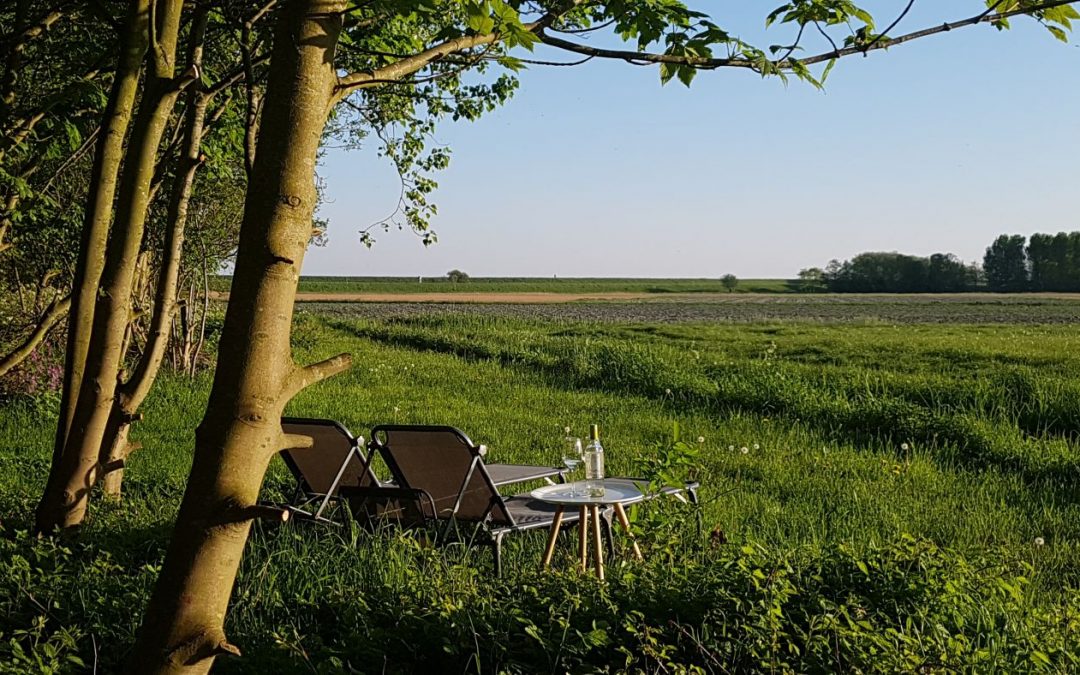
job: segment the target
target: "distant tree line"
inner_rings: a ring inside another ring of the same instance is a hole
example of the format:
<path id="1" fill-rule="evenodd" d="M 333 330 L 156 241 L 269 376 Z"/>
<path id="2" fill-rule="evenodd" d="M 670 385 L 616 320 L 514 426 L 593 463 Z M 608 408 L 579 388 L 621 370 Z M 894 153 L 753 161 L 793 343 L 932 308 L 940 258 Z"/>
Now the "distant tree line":
<path id="1" fill-rule="evenodd" d="M 1019 235 L 1001 235 L 987 250 L 983 263 L 988 287 L 994 291 L 1080 291 L 1080 232 L 1060 232 L 1056 234 L 1033 234 L 1027 242 Z"/>
<path id="2" fill-rule="evenodd" d="M 822 291 L 845 293 L 897 293 L 960 292 L 972 290 L 980 283 L 980 271 L 978 265 L 968 265 L 952 254 L 937 253 L 925 258 L 893 252 L 866 252 L 842 262 L 833 259 L 824 269 L 812 268 L 800 271 L 799 281 L 800 289 L 809 292 Z"/>
<path id="3" fill-rule="evenodd" d="M 805 292 L 872 293 L 949 293 L 982 290 L 1001 292 L 1047 291 L 1080 291 L 1080 232 L 1054 234 L 1034 234 L 1028 239 L 1021 235 L 1001 235 L 987 248 L 981 266 L 977 262 L 966 263 L 953 254 L 936 253 L 927 257 L 914 256 L 893 252 L 866 252 L 844 261 L 833 260 L 824 268 L 808 268 L 800 271 L 796 287 Z"/>

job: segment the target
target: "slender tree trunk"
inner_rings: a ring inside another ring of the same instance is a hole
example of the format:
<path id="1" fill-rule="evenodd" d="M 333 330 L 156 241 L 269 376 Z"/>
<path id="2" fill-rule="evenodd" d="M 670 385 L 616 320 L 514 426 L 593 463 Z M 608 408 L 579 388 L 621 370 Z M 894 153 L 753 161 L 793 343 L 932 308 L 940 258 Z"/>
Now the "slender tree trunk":
<path id="1" fill-rule="evenodd" d="M 232 291 L 222 335 L 216 373 L 208 408 L 197 431 L 194 461 L 172 539 L 130 665 L 133 673 L 207 673 L 217 655 L 240 653 L 223 635 L 224 618 L 252 519 L 263 516 L 282 518 L 280 512 L 255 506 L 269 459 L 286 446 L 311 440 L 284 436 L 279 420 L 284 405 L 305 386 L 347 368 L 351 360 L 343 355 L 302 369 L 291 358 L 290 331 L 296 289 L 303 257 L 310 238 L 315 201 L 314 174 L 317 153 L 336 80 L 332 55 L 340 32 L 344 0 L 293 0 L 284 7 L 277 26 L 263 122 L 245 208 Z"/>
<path id="2" fill-rule="evenodd" d="M 201 164 L 200 153 L 210 96 L 196 89 L 190 93 L 184 120 L 184 142 L 179 166 L 175 175 L 167 216 L 167 228 L 147 343 L 131 378 L 120 387 L 114 399 L 100 447 L 104 475 L 103 488 L 106 496 L 118 500 L 120 496 L 124 463 L 128 455 L 138 447 L 127 440 L 131 422 L 137 419 L 137 410 L 148 394 L 160 369 L 169 338 L 169 327 L 175 313 L 178 284 L 188 207 L 196 173 Z M 201 67 L 208 8 L 202 7 L 194 20 L 188 56 L 189 63 L 197 69 Z"/>
<path id="3" fill-rule="evenodd" d="M 24 360 L 42 343 L 49 332 L 66 314 L 70 305 L 70 296 L 54 300 L 49 306 L 39 320 L 36 326 L 29 336 L 15 349 L 0 358 L 0 376 L 4 375 Z"/>
<path id="4" fill-rule="evenodd" d="M 43 497 L 38 507 L 36 527 L 40 530 L 50 529 L 58 524 L 54 502 L 64 500 L 63 488 L 57 496 L 57 485 L 65 482 L 65 468 L 61 461 L 83 376 L 93 321 L 94 306 L 102 270 L 113 203 L 123 150 L 139 84 L 142 61 L 149 43 L 149 0 L 131 0 L 116 71 L 110 96 L 103 118 L 102 128 L 90 179 L 90 189 L 73 284 L 62 394 L 50 474 Z"/>
<path id="5" fill-rule="evenodd" d="M 132 285 L 149 206 L 149 184 L 153 176 L 160 141 L 181 86 L 174 78 L 177 39 L 183 0 L 157 0 L 153 48 L 149 56 L 154 72 L 148 73 L 127 153 L 117 201 L 117 222 L 107 243 L 105 261 L 93 309 L 84 367 L 63 448 L 58 458 L 54 458 L 54 474 L 40 503 L 36 525 L 39 530 L 65 529 L 79 525 L 85 517 L 90 491 L 100 476 L 103 438 L 113 404 L 123 359 L 122 347 L 129 320 Z"/>

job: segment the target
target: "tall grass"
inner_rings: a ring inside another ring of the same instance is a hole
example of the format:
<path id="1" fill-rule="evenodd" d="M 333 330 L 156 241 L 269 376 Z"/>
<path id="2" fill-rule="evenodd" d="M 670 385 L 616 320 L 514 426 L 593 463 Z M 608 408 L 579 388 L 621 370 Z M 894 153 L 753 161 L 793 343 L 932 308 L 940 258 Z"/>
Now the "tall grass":
<path id="1" fill-rule="evenodd" d="M 1080 613 L 1080 506 L 1077 502 L 1076 386 L 1080 361 L 1070 329 L 1056 327 L 652 324 L 540 321 L 459 315 L 379 321 L 300 315 L 294 332 L 298 359 L 309 360 L 349 350 L 357 367 L 298 396 L 288 413 L 335 418 L 359 434 L 382 422 L 451 423 L 490 448 L 489 460 L 555 464 L 563 428 L 601 424 L 612 474 L 631 474 L 678 420 L 685 438 L 702 440 L 694 474 L 702 483 L 704 534 L 687 512 L 671 511 L 661 531 L 642 531 L 649 559 L 642 565 L 618 558 L 606 587 L 572 571 L 572 546 L 561 547 L 554 574 L 536 571 L 544 533 L 511 539 L 505 579 L 492 579 L 486 555 L 465 549 L 430 549 L 408 535 L 367 536 L 352 528 L 256 527 L 241 572 L 227 629 L 246 657 L 221 663 L 222 672 L 468 670 L 526 672 L 710 669 L 777 671 L 1072 670 Z M 0 656 L 26 672 L 16 649 L 40 659 L 76 658 L 114 668 L 122 660 L 160 560 L 190 462 L 193 434 L 208 393 L 209 376 L 162 379 L 133 434 L 146 448 L 132 458 L 122 505 L 97 504 L 85 531 L 71 544 L 23 536 L 47 467 L 52 419 L 37 406 L 8 403 L 0 419 Z M 291 486 L 285 468 L 275 462 L 263 490 L 266 498 L 281 498 Z"/>

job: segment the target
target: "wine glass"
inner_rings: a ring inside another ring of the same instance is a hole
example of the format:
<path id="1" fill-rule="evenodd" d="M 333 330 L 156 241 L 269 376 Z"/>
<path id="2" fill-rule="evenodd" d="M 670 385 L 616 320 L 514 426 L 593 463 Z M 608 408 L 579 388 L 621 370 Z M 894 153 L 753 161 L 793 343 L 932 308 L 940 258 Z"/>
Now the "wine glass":
<path id="1" fill-rule="evenodd" d="M 562 455 L 563 464 L 567 467 L 567 477 L 570 482 L 571 486 L 568 492 L 569 496 L 579 496 L 577 489 L 573 486 L 575 482 L 575 475 L 577 468 L 581 465 L 583 452 L 581 439 L 576 437 L 569 436 L 564 439 Z"/>

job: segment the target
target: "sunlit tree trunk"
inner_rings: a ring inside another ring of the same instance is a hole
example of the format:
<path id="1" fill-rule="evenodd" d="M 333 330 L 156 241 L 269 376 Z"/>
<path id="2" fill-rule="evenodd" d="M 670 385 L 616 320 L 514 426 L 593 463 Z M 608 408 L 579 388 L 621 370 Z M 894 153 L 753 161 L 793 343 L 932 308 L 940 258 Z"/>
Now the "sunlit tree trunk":
<path id="1" fill-rule="evenodd" d="M 72 331 L 86 346 L 74 405 L 62 448 L 54 460 L 49 482 L 37 513 L 37 529 L 45 531 L 76 526 L 84 519 L 91 490 L 100 475 L 103 438 L 115 395 L 123 358 L 122 349 L 129 319 L 131 290 L 149 206 L 150 190 L 160 142 L 183 81 L 174 79 L 177 41 L 183 0 L 157 0 L 149 59 L 153 71 L 148 73 L 125 157 L 116 208 L 116 222 L 105 246 L 105 259 L 92 308 L 81 308 L 91 315 L 87 340 L 82 317 L 72 313 L 72 318 L 79 320 Z M 82 278 L 76 292 L 82 298 L 88 280 Z M 103 219 L 108 222 L 108 205 L 104 205 Z"/>
<path id="2" fill-rule="evenodd" d="M 335 81 L 333 53 L 341 27 L 344 0 L 292 0 L 282 10 L 276 30 L 266 102 L 247 199 L 229 305 L 222 334 L 217 369 L 207 410 L 197 431 L 194 462 L 167 556 L 147 611 L 130 667 L 138 673 L 206 673 L 217 655 L 239 653 L 223 633 L 225 613 L 253 517 L 281 518 L 280 512 L 255 506 L 269 460 L 281 449 L 304 441 L 284 436 L 279 422 L 283 407 L 301 389 L 350 365 L 347 355 L 303 368 L 292 362 L 290 332 L 296 287 L 311 232 L 315 194 L 314 171 L 321 136 L 329 113 Z"/>
<path id="3" fill-rule="evenodd" d="M 66 522 L 62 507 L 67 498 L 64 494 L 71 471 L 61 462 L 82 380 L 92 328 L 95 302 L 104 261 L 112 210 L 125 142 L 138 90 L 143 59 L 149 43 L 149 0 L 131 0 L 110 96 L 103 118 L 102 129 L 91 172 L 90 186 L 72 292 L 62 393 L 50 473 L 44 494 L 37 509 L 36 526 L 39 530 L 51 529 Z"/>
<path id="4" fill-rule="evenodd" d="M 116 500 L 120 496 L 124 464 L 127 456 L 139 446 L 128 442 L 130 423 L 137 419 L 137 410 L 149 393 L 162 364 L 169 338 L 169 328 L 175 310 L 187 212 L 196 173 L 201 163 L 200 152 L 210 95 L 196 89 L 189 93 L 184 122 L 184 140 L 178 167 L 174 177 L 167 215 L 168 223 L 158 275 L 147 343 L 130 379 L 118 387 L 99 448 L 105 495 Z M 201 68 L 204 36 L 208 11 L 202 7 L 194 19 L 187 61 L 197 70 Z"/>

